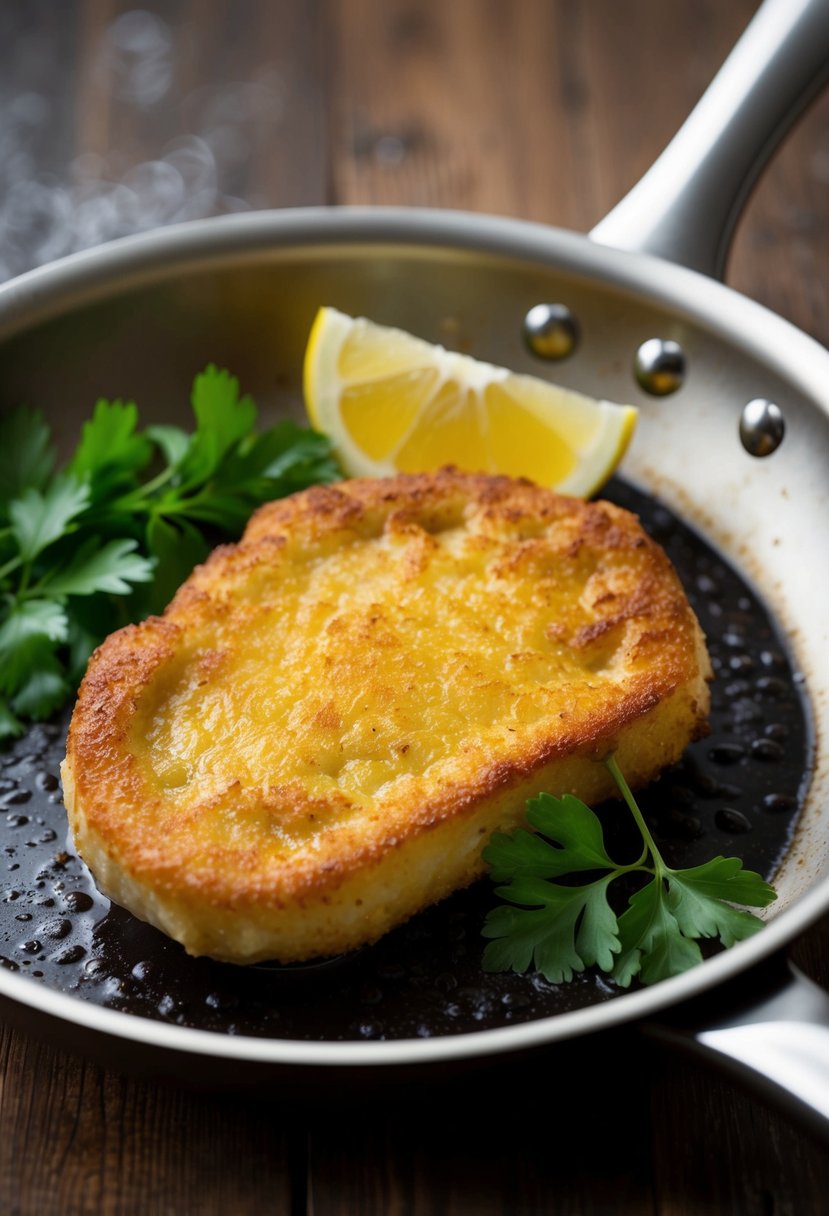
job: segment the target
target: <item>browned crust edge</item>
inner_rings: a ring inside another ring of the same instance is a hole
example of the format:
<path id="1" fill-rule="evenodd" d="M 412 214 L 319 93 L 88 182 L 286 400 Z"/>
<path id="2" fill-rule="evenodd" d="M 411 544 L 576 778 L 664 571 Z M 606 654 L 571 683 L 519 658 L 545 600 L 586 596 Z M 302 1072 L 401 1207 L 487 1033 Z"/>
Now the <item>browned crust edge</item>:
<path id="1" fill-rule="evenodd" d="M 88 832 L 109 857 L 142 881 L 171 893 L 188 881 L 186 857 L 169 851 L 166 844 L 112 831 L 122 807 L 161 801 L 145 784 L 137 763 L 126 747 L 130 724 L 143 690 L 159 668 L 174 654 L 191 615 L 211 611 L 210 588 L 231 563 L 267 561 L 275 546 L 319 544 L 344 532 L 361 532 L 381 525 L 390 514 L 427 518 L 436 526 L 470 502 L 484 507 L 490 516 L 514 526 L 524 520 L 546 522 L 564 514 L 578 517 L 577 543 L 648 547 L 648 558 L 658 573 L 659 595 L 647 605 L 628 604 L 623 611 L 646 613 L 641 645 L 658 647 L 666 630 L 686 629 L 692 632 L 695 672 L 679 664 L 661 664 L 656 678 L 635 680 L 612 716 L 598 712 L 580 720 L 578 732 L 541 744 L 518 763 L 495 763 L 480 772 L 472 782 L 451 785 L 415 810 L 404 827 L 387 839 L 352 847 L 321 865 L 293 864 L 280 873 L 278 885 L 234 872 L 231 886 L 219 866 L 190 877 L 204 899 L 214 906 L 238 909 L 263 905 L 277 909 L 292 901 L 325 901 L 356 872 L 379 867 L 388 854 L 455 817 L 472 816 L 483 801 L 513 790 L 517 800 L 552 763 L 573 757 L 599 759 L 613 749 L 618 738 L 635 723 L 646 724 L 652 711 L 686 684 L 687 696 L 682 716 L 687 738 L 704 733 L 708 704 L 707 681 L 710 671 L 701 633 L 665 553 L 643 533 L 634 516 L 612 505 L 564 498 L 527 481 L 464 473 L 448 468 L 434 474 L 404 475 L 389 479 L 364 479 L 311 489 L 260 508 L 252 518 L 239 545 L 221 547 L 185 582 L 164 615 L 113 633 L 94 654 L 82 684 L 67 741 L 66 773 L 72 787 L 70 821 L 81 839 Z M 634 786 L 651 779 L 660 768 L 678 757 L 664 754 L 645 771 L 639 771 L 632 757 L 628 777 Z"/>

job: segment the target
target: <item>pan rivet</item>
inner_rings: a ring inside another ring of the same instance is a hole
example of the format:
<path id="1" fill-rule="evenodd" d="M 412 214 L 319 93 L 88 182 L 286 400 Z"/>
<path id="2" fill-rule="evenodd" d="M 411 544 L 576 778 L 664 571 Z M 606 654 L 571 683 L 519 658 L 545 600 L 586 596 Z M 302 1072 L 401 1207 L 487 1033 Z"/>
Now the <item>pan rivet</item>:
<path id="1" fill-rule="evenodd" d="M 784 437 L 785 429 L 785 422 L 781 409 L 773 402 L 760 397 L 749 402 L 744 408 L 740 417 L 739 430 L 740 439 L 745 450 L 752 456 L 763 457 L 770 455 L 779 447 Z"/>
<path id="2" fill-rule="evenodd" d="M 561 304 L 538 304 L 529 310 L 523 322 L 523 335 L 529 350 L 537 357 L 548 360 L 561 360 L 572 354 L 578 344 L 579 332 L 577 322 L 568 308 Z"/>
<path id="3" fill-rule="evenodd" d="M 634 364 L 635 377 L 641 388 L 652 396 L 666 396 L 675 392 L 682 386 L 685 377 L 686 365 L 684 352 L 676 341 L 653 338 L 641 344 L 636 353 Z"/>

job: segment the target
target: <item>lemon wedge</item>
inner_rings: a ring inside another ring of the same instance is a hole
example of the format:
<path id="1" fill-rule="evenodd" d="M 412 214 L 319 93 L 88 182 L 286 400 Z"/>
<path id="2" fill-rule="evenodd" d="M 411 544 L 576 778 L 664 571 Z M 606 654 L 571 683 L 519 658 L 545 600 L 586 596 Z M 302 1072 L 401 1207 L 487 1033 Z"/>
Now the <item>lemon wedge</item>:
<path id="1" fill-rule="evenodd" d="M 635 407 L 600 401 L 531 376 L 516 373 L 431 344 L 408 333 L 322 307 L 315 318 L 306 349 L 303 378 L 306 407 L 313 426 L 329 435 L 342 467 L 348 476 L 386 476 L 401 472 L 431 472 L 449 463 L 470 471 L 522 476 L 566 494 L 589 497 L 609 478 L 623 456 L 634 431 L 637 414 Z"/>

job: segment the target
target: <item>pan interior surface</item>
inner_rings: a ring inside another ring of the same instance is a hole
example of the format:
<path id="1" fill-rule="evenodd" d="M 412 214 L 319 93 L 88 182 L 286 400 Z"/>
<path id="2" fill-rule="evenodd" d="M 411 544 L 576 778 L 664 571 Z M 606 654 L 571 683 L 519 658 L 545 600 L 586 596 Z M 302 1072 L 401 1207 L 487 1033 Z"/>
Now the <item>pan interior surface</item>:
<path id="1" fill-rule="evenodd" d="M 187 956 L 179 945 L 101 897 L 68 839 L 56 774 L 63 750 L 64 722 L 35 727 L 2 758 L 0 803 L 7 813 L 0 827 L 10 883 L 0 904 L 0 962 L 7 970 L 50 988 L 107 1008 L 169 1023 L 227 1034 L 314 1041 L 411 1039 L 472 1033 L 551 1017 L 620 997 L 622 991 L 602 976 L 588 971 L 569 984 L 553 985 L 538 975 L 484 975 L 481 967 L 483 919 L 493 903 L 492 886 L 486 879 L 417 917 L 373 946 L 331 962 L 303 967 L 236 967 Z M 739 854 L 749 867 L 771 877 L 791 841 L 810 755 L 810 723 L 781 638 L 749 587 L 714 552 L 656 501 L 619 482 L 609 488 L 612 499 L 635 510 L 672 556 L 706 632 L 718 677 L 712 696 L 712 732 L 645 793 L 641 802 L 668 864 L 692 867 L 718 853 Z M 627 814 L 615 803 L 600 809 L 611 856 L 632 856 L 639 850 Z"/>
<path id="2" fill-rule="evenodd" d="M 0 409 L 26 402 L 44 410 L 66 450 L 98 396 L 135 398 L 144 421 L 185 422 L 191 377 L 209 361 L 230 368 L 270 417 L 298 411 L 302 351 L 315 310 L 323 303 L 594 394 L 639 405 L 642 421 L 614 496 L 637 511 L 672 553 L 718 656 L 724 719 L 687 768 L 653 789 L 647 803 L 676 864 L 690 865 L 718 851 L 735 853 L 768 874 L 790 846 L 775 881 L 781 897 L 771 919 L 812 895 L 810 916 L 825 902 L 817 884 L 827 870 L 826 769 L 821 750 L 829 707 L 829 640 L 814 582 L 829 519 L 825 478 L 829 449 L 825 385 L 829 383 L 829 357 L 802 334 L 722 287 L 653 260 L 601 250 L 582 238 L 509 222 L 393 215 L 374 217 L 268 218 L 198 225 L 180 240 L 139 238 L 34 274 L 0 292 Z M 618 1003 L 604 981 L 587 977 L 551 995 L 532 978 L 496 977 L 469 983 L 457 943 L 472 941 L 490 896 L 484 883 L 399 930 L 427 971 L 399 973 L 401 942 L 392 939 L 347 963 L 306 974 L 205 972 L 191 994 L 171 990 L 170 975 L 190 963 L 174 944 L 103 903 L 65 843 L 54 765 L 62 756 L 61 726 L 48 723 L 0 760 L 10 884 L 22 893 L 4 904 L 2 993 L 25 1004 L 27 991 L 43 985 L 169 1023 L 287 1039 L 365 1039 L 452 1035 L 541 1019 L 591 1004 L 640 1006 L 635 996 Z M 574 357 L 549 369 L 525 351 L 520 326 L 528 308 L 541 301 L 566 303 L 578 321 L 582 340 Z M 689 364 L 683 389 L 661 401 L 644 395 L 631 376 L 635 350 L 652 336 L 680 342 Z M 758 396 L 775 400 L 785 412 L 788 434 L 779 452 L 763 462 L 746 455 L 737 436 L 744 403 Z M 422 995 L 396 1027 L 383 1024 L 391 991 Z M 764 937 L 785 940 L 782 922 L 732 952 L 748 958 L 762 955 Z M 263 1003 L 273 1010 L 294 1007 L 297 1018 L 265 1025 Z M 746 795 L 742 779 L 751 770 L 761 784 Z M 30 884 L 23 893 L 14 865 L 29 870 Z"/>

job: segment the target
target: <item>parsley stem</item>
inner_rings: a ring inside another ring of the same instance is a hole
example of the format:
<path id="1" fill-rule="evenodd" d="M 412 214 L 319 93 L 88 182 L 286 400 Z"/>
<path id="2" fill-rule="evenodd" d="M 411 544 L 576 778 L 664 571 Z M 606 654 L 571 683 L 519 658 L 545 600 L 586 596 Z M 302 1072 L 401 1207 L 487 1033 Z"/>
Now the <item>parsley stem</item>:
<path id="1" fill-rule="evenodd" d="M 649 851 L 653 860 L 656 875 L 661 876 L 668 871 L 657 846 L 633 794 L 624 777 L 613 754 L 604 760 L 607 767 L 614 779 L 624 800 L 631 812 L 638 826 L 646 845 L 646 851 Z"/>
<path id="2" fill-rule="evenodd" d="M 164 469 L 155 477 L 140 487 L 141 498 L 148 498 L 172 478 L 175 471 L 174 466 L 169 466 Z"/>
<path id="3" fill-rule="evenodd" d="M 158 490 L 172 479 L 175 469 L 167 467 L 151 480 L 128 491 L 104 506 L 105 514 L 116 514 L 120 512 L 135 513 L 141 512 L 147 514 L 152 513 L 155 508 L 153 497 Z"/>
<path id="4" fill-rule="evenodd" d="M 22 557 L 18 556 L 8 561 L 4 566 L 0 567 L 0 581 L 22 565 L 23 561 Z"/>

